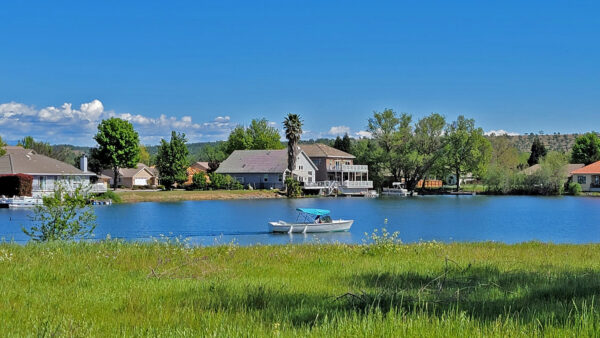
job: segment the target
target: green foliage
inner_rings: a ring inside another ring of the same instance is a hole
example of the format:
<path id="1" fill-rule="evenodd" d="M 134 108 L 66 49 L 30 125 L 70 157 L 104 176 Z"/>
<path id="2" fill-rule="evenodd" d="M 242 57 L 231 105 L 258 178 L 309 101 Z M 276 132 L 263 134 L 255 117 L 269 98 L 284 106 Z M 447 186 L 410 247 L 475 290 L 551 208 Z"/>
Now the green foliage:
<path id="1" fill-rule="evenodd" d="M 170 143 L 161 138 L 161 144 L 159 147 L 156 160 L 157 164 L 157 168 L 160 174 L 160 181 L 167 189 L 171 189 L 176 182 L 179 186 L 187 180 L 188 150 L 186 146 L 186 141 L 185 134 L 172 131 Z"/>
<path id="2" fill-rule="evenodd" d="M 6 154 L 6 150 L 4 148 L 6 145 L 7 144 L 3 141 L 1 135 L 0 137 L 0 156 L 4 156 Z"/>
<path id="3" fill-rule="evenodd" d="M 531 149 L 531 153 L 529 158 L 528 161 L 529 166 L 532 166 L 539 163 L 540 159 L 547 155 L 547 151 L 545 145 L 541 142 L 539 138 L 535 138 L 535 139 L 532 144 Z"/>
<path id="4" fill-rule="evenodd" d="M 256 150 L 267 149 L 282 149 L 283 147 L 280 140 L 281 137 L 277 129 L 269 125 L 267 120 L 263 118 L 264 119 L 253 119 L 248 127 L 238 126 L 229 135 L 226 148 L 227 153 L 230 154 L 236 150 L 245 150 L 252 149 Z"/>
<path id="5" fill-rule="evenodd" d="M 109 118 L 101 122 L 98 126 L 98 132 L 94 137 L 99 147 L 91 155 L 98 164 L 99 167 L 112 168 L 114 173 L 113 178 L 114 186 L 115 190 L 118 184 L 117 175 L 118 168 L 126 168 L 135 167 L 139 160 L 139 137 L 133 126 L 130 122 L 117 118 Z M 96 170 L 96 164 L 94 166 Z"/>
<path id="6" fill-rule="evenodd" d="M 287 145 L 288 155 L 288 170 L 292 173 L 295 169 L 296 165 L 296 160 L 298 149 L 298 144 L 300 140 L 302 133 L 302 127 L 303 123 L 299 115 L 290 113 L 286 117 L 283 122 L 285 133 L 286 138 L 288 141 Z"/>
<path id="7" fill-rule="evenodd" d="M 333 147 L 339 150 L 349 153 L 351 152 L 352 143 L 348 133 L 345 133 L 344 137 L 342 138 L 341 139 L 338 135 L 336 138 L 334 142 Z"/>
<path id="8" fill-rule="evenodd" d="M 205 173 L 201 172 L 199 173 L 195 173 L 192 177 L 192 184 L 190 188 L 194 190 L 207 190 L 210 186 L 207 179 L 207 175 Z"/>
<path id="9" fill-rule="evenodd" d="M 198 156 L 198 161 L 204 161 L 208 162 L 209 166 L 209 172 L 213 172 L 218 168 L 219 164 L 227 158 L 226 147 L 226 143 L 220 142 L 213 145 L 208 144 L 201 149 Z"/>
<path id="10" fill-rule="evenodd" d="M 22 231 L 34 241 L 43 242 L 62 240 L 72 240 L 86 238 L 91 235 L 96 226 L 95 222 L 96 218 L 94 211 L 91 205 L 87 204 L 84 187 L 80 185 L 72 192 L 68 192 L 63 186 L 59 185 L 52 195 L 43 198 L 43 205 L 36 206 L 33 211 L 32 221 L 34 225 L 29 229 L 22 228 Z"/>
<path id="11" fill-rule="evenodd" d="M 286 192 L 287 197 L 295 198 L 296 197 L 300 197 L 302 194 L 302 190 L 299 182 L 291 177 L 288 176 L 285 180 Z"/>
<path id="12" fill-rule="evenodd" d="M 573 146 L 571 154 L 571 163 L 582 163 L 587 165 L 600 160 L 600 138 L 595 132 L 591 132 L 580 136 L 576 138 L 575 143 Z"/>
<path id="13" fill-rule="evenodd" d="M 476 176 L 480 176 L 485 173 L 492 151 L 490 143 L 484 136 L 483 129 L 475 127 L 475 121 L 472 119 L 467 119 L 462 115 L 457 118 L 457 120 L 447 126 L 446 133 L 445 162 L 448 166 L 457 177 L 457 182 L 456 191 L 460 189 L 460 178 L 463 174 L 471 172 Z"/>
<path id="14" fill-rule="evenodd" d="M 122 199 L 120 195 L 113 191 L 111 190 L 109 190 L 104 193 L 96 195 L 96 197 L 95 198 L 99 200 L 112 200 L 113 203 L 117 204 L 122 203 Z"/>
<path id="15" fill-rule="evenodd" d="M 365 254 L 372 255 L 378 255 L 390 253 L 396 253 L 401 251 L 401 246 L 402 242 L 399 236 L 399 232 L 389 233 L 386 228 L 382 228 L 381 234 L 380 235 L 378 229 L 374 229 L 371 234 L 366 233 L 364 234 L 366 238 L 363 241 L 362 247 Z M 383 222 L 387 225 L 387 219 Z"/>
<path id="16" fill-rule="evenodd" d="M 518 149 L 512 145 L 510 141 L 508 136 L 498 136 L 498 137 L 489 138 L 492 149 L 490 164 L 493 165 L 512 170 L 517 169 L 520 162 Z"/>
<path id="17" fill-rule="evenodd" d="M 244 188 L 242 184 L 229 175 L 225 175 L 214 172 L 209 174 L 208 175 L 210 183 L 207 184 L 204 189 L 223 190 L 241 190 Z M 202 184 L 200 177 L 198 177 L 198 184 L 195 183 L 196 175 L 194 175 L 194 189 L 196 186 L 198 190 L 202 190 Z"/>
<path id="18" fill-rule="evenodd" d="M 49 143 L 45 142 L 39 142 L 35 141 L 33 137 L 27 135 L 25 138 L 18 142 L 18 145 L 26 149 L 33 149 L 36 153 L 50 157 L 52 157 L 53 149 Z"/>
<path id="19" fill-rule="evenodd" d="M 144 164 L 148 166 L 152 165 L 151 160 L 150 154 L 145 146 L 140 144 L 139 147 L 140 152 L 139 153 L 139 162 Z"/>
<path id="20" fill-rule="evenodd" d="M 568 190 L 569 194 L 576 196 L 580 195 L 582 191 L 582 188 L 580 184 L 575 182 L 571 182 L 568 186 Z"/>
<path id="21" fill-rule="evenodd" d="M 381 160 L 384 154 L 382 149 L 376 140 L 364 138 L 356 141 L 352 145 L 351 152 L 356 158 L 355 162 L 369 166 L 369 179 L 373 181 L 374 187 L 382 187 L 384 179 L 384 171 L 385 167 Z"/>

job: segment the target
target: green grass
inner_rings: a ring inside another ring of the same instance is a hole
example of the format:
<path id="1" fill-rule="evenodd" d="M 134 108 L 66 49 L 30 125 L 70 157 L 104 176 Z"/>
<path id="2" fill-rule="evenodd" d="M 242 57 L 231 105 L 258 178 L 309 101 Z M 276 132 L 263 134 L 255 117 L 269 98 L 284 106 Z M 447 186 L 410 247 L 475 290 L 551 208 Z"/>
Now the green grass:
<path id="1" fill-rule="evenodd" d="M 244 199 L 275 198 L 280 197 L 275 190 L 220 190 L 198 191 L 185 191 L 181 190 L 165 191 L 122 190 L 116 192 L 121 199 L 123 203 L 148 202 L 173 202 L 189 200 L 217 200 Z"/>
<path id="2" fill-rule="evenodd" d="M 155 336 L 395 336 L 596 336 L 600 329 L 600 314 L 596 303 L 600 290 L 600 245 L 558 245 L 535 243 L 509 245 L 489 243 L 455 244 L 424 243 L 401 246 L 384 240 L 376 245 L 296 245 L 239 247 L 231 244 L 216 247 L 190 248 L 180 244 L 104 242 L 97 243 L 7 244 L 0 244 L 0 328 L 2 336 Z"/>

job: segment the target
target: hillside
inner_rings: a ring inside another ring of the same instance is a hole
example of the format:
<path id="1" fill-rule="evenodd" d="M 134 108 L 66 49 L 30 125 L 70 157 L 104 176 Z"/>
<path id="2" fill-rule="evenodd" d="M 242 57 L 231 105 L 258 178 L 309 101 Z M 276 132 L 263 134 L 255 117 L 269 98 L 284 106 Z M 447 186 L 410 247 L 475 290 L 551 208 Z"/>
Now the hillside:
<path id="1" fill-rule="evenodd" d="M 518 148 L 522 152 L 529 152 L 534 139 L 538 136 L 548 150 L 552 150 L 564 152 L 570 151 L 578 134 L 556 134 L 548 135 L 540 135 L 532 134 L 513 136 L 507 136 L 513 145 Z M 506 137 L 504 136 L 488 136 L 488 138 L 499 137 Z"/>

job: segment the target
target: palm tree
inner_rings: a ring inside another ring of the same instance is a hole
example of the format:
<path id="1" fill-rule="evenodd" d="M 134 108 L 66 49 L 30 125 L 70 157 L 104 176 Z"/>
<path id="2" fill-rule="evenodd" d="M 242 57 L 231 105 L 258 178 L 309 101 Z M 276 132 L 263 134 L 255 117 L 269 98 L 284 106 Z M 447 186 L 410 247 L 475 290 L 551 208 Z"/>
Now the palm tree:
<path id="1" fill-rule="evenodd" d="M 283 124 L 285 128 L 285 135 L 288 142 L 288 169 L 291 173 L 295 168 L 298 145 L 302 132 L 302 122 L 299 115 L 290 113 L 284 120 Z"/>

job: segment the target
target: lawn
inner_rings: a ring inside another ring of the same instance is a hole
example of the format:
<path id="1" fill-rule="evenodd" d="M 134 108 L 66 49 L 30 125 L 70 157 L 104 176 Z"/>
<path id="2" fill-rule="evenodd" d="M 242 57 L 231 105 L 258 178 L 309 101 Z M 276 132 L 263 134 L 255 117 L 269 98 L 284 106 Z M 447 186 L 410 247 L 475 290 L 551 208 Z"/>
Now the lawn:
<path id="1" fill-rule="evenodd" d="M 318 244 L 240 247 L 234 244 L 213 247 L 189 248 L 181 243 L 128 243 L 111 240 L 97 243 L 0 244 L 0 329 L 3 336 L 228 336 L 410 336 L 593 336 L 598 334 L 600 319 L 596 298 L 600 293 L 600 245 L 560 245 L 533 243 L 510 245 L 491 243 L 452 244 L 427 243 L 399 245 L 384 240 L 372 245 Z"/>
<path id="2" fill-rule="evenodd" d="M 171 202 L 189 200 L 216 200 L 239 199 L 271 198 L 275 198 L 279 197 L 276 191 L 268 190 L 222 190 L 200 191 L 186 191 L 182 190 L 166 191 L 120 190 L 116 192 L 121 198 L 123 203 L 142 202 Z"/>

